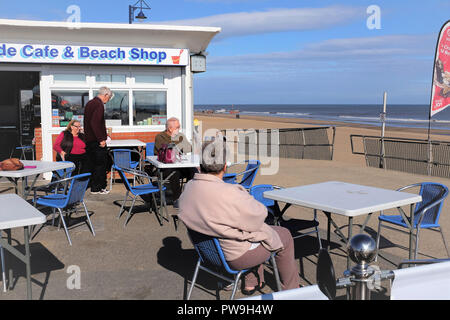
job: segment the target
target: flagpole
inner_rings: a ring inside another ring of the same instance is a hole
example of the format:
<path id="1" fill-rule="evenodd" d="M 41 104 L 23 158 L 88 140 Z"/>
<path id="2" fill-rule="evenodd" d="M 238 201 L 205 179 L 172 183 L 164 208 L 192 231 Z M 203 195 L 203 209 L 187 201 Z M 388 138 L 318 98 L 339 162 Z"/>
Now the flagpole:
<path id="1" fill-rule="evenodd" d="M 384 159 L 385 155 L 385 147 L 384 142 L 385 128 L 386 112 L 387 92 L 384 92 L 383 101 L 383 111 L 380 115 L 380 120 L 382 121 L 381 136 L 381 145 L 380 158 L 380 162 L 379 167 L 381 168 L 385 168 L 385 163 Z"/>

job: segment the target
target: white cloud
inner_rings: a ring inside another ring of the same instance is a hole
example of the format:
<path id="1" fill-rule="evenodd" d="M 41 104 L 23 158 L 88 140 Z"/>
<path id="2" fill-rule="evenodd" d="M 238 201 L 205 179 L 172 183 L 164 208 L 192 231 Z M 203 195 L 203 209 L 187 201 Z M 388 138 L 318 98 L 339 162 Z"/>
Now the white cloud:
<path id="1" fill-rule="evenodd" d="M 256 12 L 242 12 L 216 15 L 194 19 L 154 22 L 160 24 L 184 25 L 222 27 L 222 32 L 215 38 L 220 38 L 277 32 L 297 31 L 317 29 L 321 29 L 350 22 L 358 18 L 365 18 L 365 9 L 361 8 L 342 6 L 331 6 L 333 7 L 317 8 L 273 9 Z"/>
<path id="2" fill-rule="evenodd" d="M 280 72 L 285 72 L 295 66 L 307 67 L 308 69 L 317 68 L 318 71 L 322 69 L 329 69 L 331 65 L 335 68 L 352 66 L 364 62 L 377 63 L 378 65 L 390 63 L 403 63 L 404 58 L 413 58 L 427 56 L 431 56 L 434 52 L 435 35 L 389 35 L 376 37 L 358 38 L 332 39 L 310 44 L 300 50 L 231 56 L 217 57 L 212 56 L 208 58 L 208 64 L 210 68 L 225 69 L 248 70 L 261 71 L 265 72 L 271 69 L 279 69 Z"/>

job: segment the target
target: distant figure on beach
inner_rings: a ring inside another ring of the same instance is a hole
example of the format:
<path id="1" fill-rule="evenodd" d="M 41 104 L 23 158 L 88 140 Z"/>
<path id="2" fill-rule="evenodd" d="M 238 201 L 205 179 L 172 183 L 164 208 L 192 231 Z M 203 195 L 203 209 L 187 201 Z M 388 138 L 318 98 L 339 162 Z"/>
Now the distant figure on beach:
<path id="1" fill-rule="evenodd" d="M 269 226 L 264 222 L 268 213 L 266 207 L 254 198 L 241 185 L 225 183 L 222 179 L 227 167 L 226 162 L 226 143 L 221 138 L 217 138 L 213 141 L 205 142 L 202 147 L 201 170 L 186 186 L 180 198 L 180 208 L 179 217 L 187 227 L 197 232 L 218 238 L 228 263 L 232 268 L 239 270 L 257 267 L 257 272 L 249 272 L 245 277 L 245 286 L 242 292 L 247 295 L 253 294 L 257 290 L 264 286 L 264 275 L 263 264 L 270 256 L 271 252 L 277 252 L 276 260 L 280 275 L 283 290 L 299 288 L 299 276 L 294 254 L 294 242 L 289 230 L 279 226 Z"/>
<path id="2" fill-rule="evenodd" d="M 109 102 L 113 95 L 112 91 L 106 87 L 101 87 L 97 96 L 88 102 L 85 107 L 84 114 L 84 129 L 86 138 L 88 159 L 90 171 L 92 175 L 90 185 L 92 194 L 108 194 L 109 192 L 106 188 L 107 183 L 106 180 L 108 159 L 106 146 L 107 134 L 105 119 L 105 104 Z"/>
<path id="3" fill-rule="evenodd" d="M 53 148 L 57 153 L 56 161 L 72 161 L 75 165 L 75 169 L 73 175 L 87 172 L 88 170 L 86 160 L 87 162 L 86 151 L 86 146 L 84 134 L 81 131 L 81 125 L 80 121 L 76 120 L 71 120 L 64 131 L 60 133 L 55 142 Z"/>
<path id="4" fill-rule="evenodd" d="M 174 143 L 182 153 L 187 153 L 192 152 L 192 146 L 185 135 L 180 132 L 180 123 L 178 119 L 174 117 L 167 119 L 166 126 L 166 130 L 160 133 L 155 137 L 154 154 L 157 155 L 162 146 Z M 178 209 L 178 200 L 181 194 L 182 190 L 180 179 L 186 178 L 189 182 L 197 171 L 195 168 L 178 168 L 176 169 L 164 169 L 163 176 L 165 178 L 172 174 L 169 180 L 170 189 L 172 193 L 173 206 Z"/>

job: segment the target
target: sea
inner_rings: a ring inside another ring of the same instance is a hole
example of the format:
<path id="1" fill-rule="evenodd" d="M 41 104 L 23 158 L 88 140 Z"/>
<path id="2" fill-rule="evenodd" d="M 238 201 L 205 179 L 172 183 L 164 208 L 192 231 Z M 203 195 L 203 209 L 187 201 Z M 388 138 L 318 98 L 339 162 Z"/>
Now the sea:
<path id="1" fill-rule="evenodd" d="M 232 105 L 218 104 L 210 105 L 195 105 L 194 109 L 197 112 L 212 110 L 219 113 L 229 113 L 230 110 L 239 110 L 240 115 L 266 116 L 274 118 L 295 118 L 353 123 L 376 126 L 381 126 L 381 114 L 383 110 L 383 105 L 357 104 L 339 104 L 334 105 L 328 104 L 315 104 L 311 105 L 301 104 L 236 104 Z M 386 114 L 385 116 L 386 126 L 395 127 L 418 128 L 428 129 L 429 123 L 429 105 L 416 105 L 388 104 L 386 107 Z M 450 135 L 450 107 L 433 116 L 431 120 L 431 129 L 448 130 Z"/>

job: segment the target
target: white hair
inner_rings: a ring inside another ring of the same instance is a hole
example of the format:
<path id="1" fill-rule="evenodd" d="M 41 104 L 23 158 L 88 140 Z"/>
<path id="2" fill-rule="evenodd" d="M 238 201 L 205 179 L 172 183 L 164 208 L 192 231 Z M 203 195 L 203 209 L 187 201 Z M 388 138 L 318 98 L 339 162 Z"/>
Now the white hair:
<path id="1" fill-rule="evenodd" d="M 101 96 L 107 95 L 112 96 L 112 92 L 110 88 L 103 86 L 105 87 L 101 87 L 98 92 L 98 95 L 103 95 Z"/>
<path id="2" fill-rule="evenodd" d="M 176 122 L 180 123 L 179 119 L 175 117 L 170 117 L 172 118 L 167 119 L 166 124 L 166 131 L 169 127 L 169 124 L 172 122 L 178 121 Z"/>

